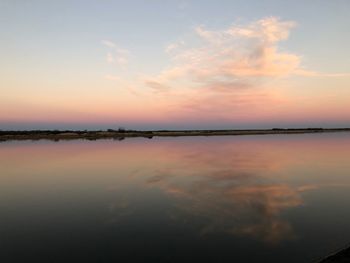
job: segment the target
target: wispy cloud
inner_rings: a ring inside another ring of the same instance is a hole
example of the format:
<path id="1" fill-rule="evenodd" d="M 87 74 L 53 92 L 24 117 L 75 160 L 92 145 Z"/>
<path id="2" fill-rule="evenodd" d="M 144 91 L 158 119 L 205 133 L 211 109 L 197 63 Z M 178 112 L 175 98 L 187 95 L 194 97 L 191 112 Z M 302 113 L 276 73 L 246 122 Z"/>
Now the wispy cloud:
<path id="1" fill-rule="evenodd" d="M 176 63 L 159 74 L 156 79 L 166 82 L 185 78 L 191 81 L 197 86 L 198 81 L 205 84 L 209 82 L 227 83 L 238 82 L 249 82 L 261 79 L 270 79 L 278 77 L 286 77 L 294 75 L 299 75 L 307 77 L 325 76 L 334 77 L 346 76 L 349 74 L 326 74 L 308 70 L 302 67 L 302 59 L 301 55 L 282 50 L 279 46 L 280 42 L 288 39 L 291 29 L 295 27 L 296 23 L 292 21 L 284 21 L 275 17 L 269 17 L 253 22 L 247 25 L 234 25 L 222 30 L 211 30 L 207 29 L 203 26 L 194 27 L 194 33 L 200 44 L 194 47 L 185 49 L 184 41 L 170 44 L 166 47 L 165 51 L 172 55 L 172 59 Z"/>
<path id="2" fill-rule="evenodd" d="M 181 47 L 185 45 L 185 42 L 182 40 L 179 41 L 174 43 L 172 43 L 170 44 L 165 47 L 165 52 L 167 53 L 171 53 L 171 52 L 176 50 Z"/>
<path id="3" fill-rule="evenodd" d="M 114 57 L 113 57 L 112 53 L 108 52 L 106 58 L 107 62 L 110 63 L 114 63 L 115 61 Z"/>
<path id="4" fill-rule="evenodd" d="M 217 85 L 219 90 L 232 88 L 233 90 L 237 87 L 256 85 L 259 80 L 291 75 L 301 71 L 301 58 L 299 55 L 280 50 L 278 47 L 279 42 L 287 39 L 290 31 L 296 24 L 291 21 L 283 21 L 274 17 L 268 17 L 244 26 L 238 25 L 234 25 L 222 30 L 208 30 L 203 26 L 199 26 L 194 29 L 194 36 L 200 44 L 186 48 L 183 40 L 169 45 L 164 50 L 171 55 L 173 64 L 161 72 L 156 76 L 151 77 L 148 81 L 153 81 L 166 86 L 174 86 L 186 84 L 186 88 L 198 88 Z"/>
<path id="5" fill-rule="evenodd" d="M 177 63 L 173 69 L 178 67 L 185 68 L 182 73 L 182 77 L 190 77 L 194 80 L 204 82 L 216 80 L 236 80 L 237 78 L 252 77 L 270 77 L 285 76 L 291 74 L 300 67 L 301 57 L 295 54 L 279 50 L 278 43 L 288 38 L 290 29 L 294 27 L 296 23 L 289 21 L 282 21 L 274 17 L 270 17 L 254 22 L 246 26 L 239 26 L 234 25 L 224 30 L 209 30 L 201 26 L 195 28 L 195 33 L 200 41 L 200 45 L 190 49 L 181 50 L 173 56 Z"/>
<path id="6" fill-rule="evenodd" d="M 162 84 L 158 82 L 154 81 L 146 81 L 145 84 L 156 92 L 164 92 L 169 91 L 170 87 Z"/>
<path id="7" fill-rule="evenodd" d="M 304 68 L 302 64 L 302 56 L 281 48 L 280 43 L 287 40 L 291 31 L 297 24 L 293 21 L 285 21 L 275 17 L 268 17 L 244 25 L 234 24 L 224 29 L 212 30 L 204 26 L 198 26 L 193 29 L 192 42 L 184 45 L 184 41 L 174 43 L 167 46 L 165 50 L 171 57 L 172 64 L 155 76 L 148 78 L 147 82 L 156 82 L 158 86 L 168 86 L 172 92 L 171 100 L 177 102 L 173 107 L 177 109 L 177 115 L 180 111 L 183 116 L 209 116 L 227 119 L 231 119 L 235 116 L 240 116 L 245 119 L 249 119 L 249 113 L 260 114 L 271 112 L 279 105 L 285 104 L 286 99 L 283 94 L 283 89 L 276 87 L 276 81 L 280 82 L 289 77 L 295 76 L 312 77 L 337 77 L 348 76 L 348 74 L 329 74 L 321 73 Z"/>
<path id="8" fill-rule="evenodd" d="M 277 17 L 267 17 L 247 24 L 234 24 L 226 28 L 213 30 L 201 25 L 193 28 L 192 33 L 176 42 L 167 45 L 164 50 L 170 58 L 168 66 L 154 75 L 140 74 L 133 78 L 131 86 L 141 94 L 162 105 L 162 110 L 175 117 L 187 119 L 194 118 L 199 119 L 216 118 L 230 120 L 238 118 L 246 120 L 259 116 L 267 116 L 283 105 L 289 100 L 284 96 L 284 90 L 279 86 L 283 80 L 293 76 L 312 77 L 337 77 L 348 76 L 348 74 L 327 74 L 307 69 L 302 64 L 302 55 L 281 48 L 280 44 L 288 39 L 292 29 L 296 27 L 296 21 L 285 21 Z M 101 43 L 110 49 L 107 55 L 107 61 L 113 64 L 124 65 L 128 63 L 129 52 L 110 41 L 105 40 Z"/>
<path id="9" fill-rule="evenodd" d="M 195 27 L 191 38 L 195 41 L 186 46 L 184 40 L 169 45 L 164 49 L 171 57 L 172 64 L 157 75 L 145 78 L 144 85 L 158 94 L 160 90 L 171 92 L 172 107 L 178 109 L 177 114 L 191 115 L 218 116 L 225 118 L 237 114 L 247 108 L 251 109 L 263 105 L 275 104 L 279 100 L 279 96 L 265 88 L 267 83 L 277 78 L 287 77 L 302 71 L 309 72 L 301 68 L 301 56 L 285 51 L 280 50 L 279 43 L 287 39 L 291 30 L 296 24 L 291 21 L 283 21 L 274 17 L 269 17 L 251 23 L 247 25 L 233 25 L 223 30 L 210 30 L 202 26 Z"/>
<path id="10" fill-rule="evenodd" d="M 116 44 L 111 41 L 107 40 L 102 40 L 101 43 L 110 48 L 115 48 L 116 46 Z"/>
<path id="11" fill-rule="evenodd" d="M 130 51 L 126 49 L 120 48 L 118 45 L 111 41 L 107 40 L 102 40 L 101 43 L 109 49 L 109 51 L 106 56 L 106 61 L 111 64 L 115 64 L 120 66 L 124 66 L 128 64 L 129 61 Z"/>

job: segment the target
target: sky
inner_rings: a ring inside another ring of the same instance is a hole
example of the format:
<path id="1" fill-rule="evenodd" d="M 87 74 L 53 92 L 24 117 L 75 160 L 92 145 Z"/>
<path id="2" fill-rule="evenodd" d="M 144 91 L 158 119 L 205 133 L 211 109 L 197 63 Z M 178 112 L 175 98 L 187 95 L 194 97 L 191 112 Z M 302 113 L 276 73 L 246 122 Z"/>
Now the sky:
<path id="1" fill-rule="evenodd" d="M 208 129 L 298 127 L 350 127 L 350 121 L 350 15 L 350 0 L 279 1 L 275 0 L 228 0 L 214 1 L 178 0 L 80 1 L 0 0 L 0 129 L 102 129 L 123 127 L 129 129 Z"/>

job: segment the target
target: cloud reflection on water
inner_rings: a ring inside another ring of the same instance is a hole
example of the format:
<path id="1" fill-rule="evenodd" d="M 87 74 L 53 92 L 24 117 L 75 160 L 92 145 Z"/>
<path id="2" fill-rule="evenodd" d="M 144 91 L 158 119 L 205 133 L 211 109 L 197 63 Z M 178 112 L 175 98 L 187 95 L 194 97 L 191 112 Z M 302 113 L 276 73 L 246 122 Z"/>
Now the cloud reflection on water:
<path id="1" fill-rule="evenodd" d="M 144 226 L 143 216 L 148 213 L 150 208 L 157 202 L 163 203 L 157 208 L 157 216 L 163 215 L 177 225 L 186 224 L 196 231 L 199 236 L 207 237 L 218 233 L 259 240 L 266 243 L 275 244 L 302 236 L 286 213 L 308 205 L 304 197 L 305 193 L 315 192 L 330 186 L 349 185 L 348 173 L 349 167 L 350 141 L 347 136 L 319 135 L 267 136 L 233 137 L 164 138 L 151 140 L 137 139 L 128 139 L 124 141 L 102 141 L 90 142 L 80 141 L 55 143 L 49 142 L 3 144 L 0 149 L 1 183 L 3 200 L 25 193 L 29 197 L 48 200 L 48 206 L 55 201 L 55 193 L 64 192 L 66 202 L 76 200 L 77 192 L 81 196 L 82 208 L 86 202 L 98 206 L 97 200 L 104 204 L 104 222 L 115 225 L 132 220 Z"/>
<path id="2" fill-rule="evenodd" d="M 203 219 L 203 224 L 200 228 L 200 234 L 204 235 L 220 231 L 236 235 L 249 236 L 270 243 L 277 243 L 283 240 L 295 238 L 296 236 L 291 225 L 281 215 L 284 210 L 302 205 L 303 203 L 301 192 L 315 189 L 313 185 L 294 186 L 269 180 L 266 174 L 278 171 L 283 162 L 270 156 L 261 149 L 254 147 L 243 149 L 242 145 L 224 144 L 214 148 L 209 144 L 182 147 L 181 151 L 173 150 L 171 154 L 172 162 L 165 167 L 158 167 L 154 174 L 145 179 L 147 184 L 158 188 L 177 199 L 177 215 L 172 217 L 184 222 L 186 218 L 196 217 Z"/>

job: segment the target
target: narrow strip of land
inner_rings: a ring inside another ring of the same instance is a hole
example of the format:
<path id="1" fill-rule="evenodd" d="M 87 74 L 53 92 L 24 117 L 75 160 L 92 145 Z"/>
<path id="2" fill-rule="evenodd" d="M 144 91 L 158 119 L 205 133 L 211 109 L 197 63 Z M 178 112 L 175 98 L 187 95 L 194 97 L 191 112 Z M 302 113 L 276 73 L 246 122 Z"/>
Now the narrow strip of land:
<path id="1" fill-rule="evenodd" d="M 43 139 L 56 141 L 59 140 L 88 139 L 86 140 L 109 139 L 115 139 L 119 140 L 130 137 L 142 137 L 146 138 L 161 137 L 197 136 L 212 136 L 235 135 L 257 135 L 280 134 L 295 134 L 318 133 L 345 132 L 350 132 L 350 128 L 334 128 L 330 129 L 316 128 L 285 129 L 284 129 L 275 128 L 275 129 L 238 130 L 164 130 L 150 131 L 120 130 L 115 130 L 109 129 L 105 131 L 89 131 L 59 130 L 42 130 L 20 131 L 0 131 L 0 141 L 21 140 L 41 140 Z"/>

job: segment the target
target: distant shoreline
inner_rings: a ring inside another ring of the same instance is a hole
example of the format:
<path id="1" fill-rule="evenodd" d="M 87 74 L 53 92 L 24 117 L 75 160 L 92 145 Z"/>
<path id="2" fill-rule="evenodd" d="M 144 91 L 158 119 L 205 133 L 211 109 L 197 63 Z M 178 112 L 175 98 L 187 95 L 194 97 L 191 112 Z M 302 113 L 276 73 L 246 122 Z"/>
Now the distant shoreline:
<path id="1" fill-rule="evenodd" d="M 62 140 L 84 139 L 88 140 L 111 139 L 121 140 L 125 138 L 138 137 L 148 138 L 150 139 L 154 137 L 169 137 L 192 136 L 213 136 L 236 135 L 257 135 L 280 134 L 298 134 L 319 133 L 350 132 L 350 128 L 332 128 L 328 129 L 320 128 L 309 128 L 289 129 L 276 128 L 272 129 L 237 130 L 168 130 L 146 131 L 125 130 L 121 129 L 117 130 L 109 129 L 105 131 L 99 130 L 101 131 L 59 130 L 41 130 L 19 131 L 0 131 L 0 141 L 34 140 L 51 140 L 55 141 Z"/>

